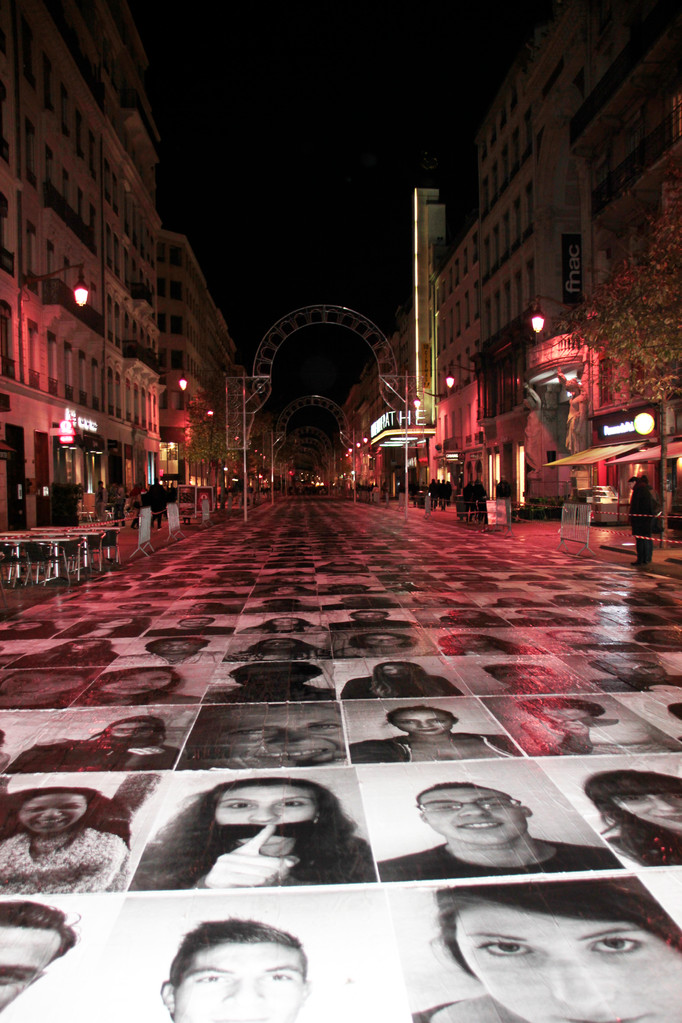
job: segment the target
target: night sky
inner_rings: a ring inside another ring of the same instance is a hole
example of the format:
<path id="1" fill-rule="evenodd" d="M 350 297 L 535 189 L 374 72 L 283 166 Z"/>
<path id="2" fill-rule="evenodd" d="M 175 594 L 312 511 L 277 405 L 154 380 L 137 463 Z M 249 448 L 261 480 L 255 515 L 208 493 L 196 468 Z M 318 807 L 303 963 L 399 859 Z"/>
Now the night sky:
<path id="1" fill-rule="evenodd" d="M 474 132 L 535 19 L 547 13 L 547 0 L 408 3 L 355 3 L 225 4 L 196 0 L 175 19 L 168 8 L 142 0 L 129 1 L 150 61 L 146 84 L 161 137 L 157 203 L 165 228 L 187 234 L 248 371 L 260 339 L 275 321 L 297 307 L 324 302 L 353 307 L 391 334 L 396 309 L 410 298 L 411 197 L 416 184 L 437 184 L 447 205 L 449 233 L 455 236 L 466 213 L 477 205 Z M 273 378 L 282 404 L 298 394 L 322 393 L 342 402 L 368 351 L 342 331 L 327 328 L 317 337 L 310 328 L 289 341 L 276 360 Z M 420 169 L 423 152 L 439 161 L 435 176 Z"/>

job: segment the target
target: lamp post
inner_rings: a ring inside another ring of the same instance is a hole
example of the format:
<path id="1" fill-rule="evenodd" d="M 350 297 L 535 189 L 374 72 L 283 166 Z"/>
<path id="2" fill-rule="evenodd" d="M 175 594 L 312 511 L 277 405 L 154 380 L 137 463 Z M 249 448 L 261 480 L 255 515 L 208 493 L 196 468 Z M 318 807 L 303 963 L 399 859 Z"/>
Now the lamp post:
<path id="1" fill-rule="evenodd" d="M 185 478 L 183 482 L 187 483 L 187 440 L 186 436 L 187 426 L 187 410 L 186 401 L 184 396 L 188 383 L 187 379 L 182 375 L 178 381 L 178 385 L 183 395 L 183 458 L 184 474 Z"/>

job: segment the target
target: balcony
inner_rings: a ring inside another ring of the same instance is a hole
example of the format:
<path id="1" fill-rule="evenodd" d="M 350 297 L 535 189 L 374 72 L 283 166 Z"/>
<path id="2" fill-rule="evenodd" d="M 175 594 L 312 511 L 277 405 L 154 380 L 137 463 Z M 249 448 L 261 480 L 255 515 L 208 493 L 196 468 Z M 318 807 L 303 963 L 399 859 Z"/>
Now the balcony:
<path id="1" fill-rule="evenodd" d="M 0 268 L 11 276 L 14 276 L 14 253 L 11 252 L 0 246 Z"/>
<path id="2" fill-rule="evenodd" d="M 592 210 L 593 216 L 597 214 L 637 180 L 649 168 L 659 161 L 662 156 L 682 138 L 682 103 L 676 106 L 657 127 L 640 142 L 633 150 L 592 192 Z"/>
<path id="3" fill-rule="evenodd" d="M 40 373 L 33 369 L 29 369 L 29 386 L 34 389 L 40 390 Z"/>
<path id="4" fill-rule="evenodd" d="M 138 304 L 145 303 L 151 308 L 153 308 L 153 298 L 151 290 L 141 282 L 130 282 L 130 293 L 134 303 Z"/>
<path id="5" fill-rule="evenodd" d="M 155 373 L 159 374 L 159 366 L 157 356 L 153 349 L 144 347 L 133 341 L 124 341 L 122 348 L 124 358 L 128 360 L 140 362 Z"/>
<path id="6" fill-rule="evenodd" d="M 633 27 L 631 38 L 589 95 L 570 122 L 570 144 L 574 144 L 645 57 L 661 38 L 673 41 L 674 35 L 672 23 L 679 15 L 679 3 L 675 0 L 659 0 L 648 16 L 640 24 Z M 656 62 L 651 62 L 654 68 Z"/>
<path id="7" fill-rule="evenodd" d="M 84 406 L 87 405 L 87 392 L 83 390 L 79 390 L 79 403 Z"/>
<path id="8" fill-rule="evenodd" d="M 65 309 L 73 316 L 100 336 L 104 337 L 104 321 L 101 314 L 88 305 L 81 307 L 76 304 L 72 289 L 59 278 L 54 277 L 42 282 L 42 299 L 43 305 L 58 305 Z"/>
<path id="9" fill-rule="evenodd" d="M 96 254 L 96 248 L 94 234 L 94 229 L 83 221 L 77 212 L 73 210 L 51 182 L 45 181 L 43 185 L 43 203 L 44 207 L 52 209 L 57 215 L 92 253 Z"/>
<path id="10" fill-rule="evenodd" d="M 73 400 L 73 386 L 70 384 L 64 384 L 64 397 L 68 400 Z"/>
<path id="11" fill-rule="evenodd" d="M 52 377 L 48 377 L 48 393 L 54 396 L 58 395 L 58 380 Z"/>
<path id="12" fill-rule="evenodd" d="M 3 376 L 12 379 L 16 379 L 15 360 L 5 356 L 0 356 L 0 368 Z"/>

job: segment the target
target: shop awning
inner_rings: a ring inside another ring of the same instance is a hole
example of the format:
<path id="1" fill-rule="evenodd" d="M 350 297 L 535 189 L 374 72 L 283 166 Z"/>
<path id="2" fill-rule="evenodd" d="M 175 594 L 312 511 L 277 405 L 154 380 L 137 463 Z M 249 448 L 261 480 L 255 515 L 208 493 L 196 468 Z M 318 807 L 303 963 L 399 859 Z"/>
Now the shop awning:
<path id="1" fill-rule="evenodd" d="M 82 439 L 82 447 L 86 452 L 97 453 L 103 452 L 106 448 L 106 443 L 103 437 L 96 433 L 84 433 Z"/>
<path id="2" fill-rule="evenodd" d="M 625 454 L 641 446 L 641 442 L 631 442 L 627 444 L 596 446 L 551 462 L 544 463 L 545 466 L 580 465 L 591 465 L 603 460 Z"/>
<path id="3" fill-rule="evenodd" d="M 656 445 L 646 448 L 641 448 L 624 456 L 613 459 L 614 463 L 656 462 L 660 461 L 661 455 L 661 445 Z M 666 451 L 666 458 L 682 457 L 682 440 L 675 440 L 668 443 Z"/>

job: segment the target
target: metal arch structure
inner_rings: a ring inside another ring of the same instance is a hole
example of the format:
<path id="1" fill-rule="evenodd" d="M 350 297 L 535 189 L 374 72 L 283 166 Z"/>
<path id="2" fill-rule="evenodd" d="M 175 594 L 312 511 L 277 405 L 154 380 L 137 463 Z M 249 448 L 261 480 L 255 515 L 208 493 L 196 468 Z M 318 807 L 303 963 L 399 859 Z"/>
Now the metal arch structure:
<path id="1" fill-rule="evenodd" d="M 350 431 L 346 417 L 342 408 L 331 399 L 318 395 L 309 395 L 294 400 L 284 409 L 278 418 L 275 431 L 275 446 L 279 446 L 284 440 L 286 436 L 288 424 L 293 414 L 303 408 L 313 406 L 320 407 L 330 412 L 336 418 L 342 438 L 348 437 Z"/>
<path id="2" fill-rule="evenodd" d="M 364 340 L 372 350 L 377 362 L 382 394 L 392 409 L 396 401 L 394 388 L 385 382 L 396 378 L 398 374 L 395 355 L 386 337 L 379 327 L 362 314 L 343 306 L 319 304 L 300 308 L 289 313 L 274 324 L 264 336 L 255 355 L 253 369 L 253 378 L 266 383 L 259 393 L 260 405 L 264 404 L 271 392 L 272 364 L 281 345 L 296 332 L 308 326 L 331 325 L 338 326 L 351 330 Z"/>
<path id="3" fill-rule="evenodd" d="M 295 443 L 300 443 L 302 447 L 314 447 L 317 451 L 322 451 L 330 457 L 333 453 L 333 446 L 331 441 L 325 432 L 311 425 L 294 428 L 287 436 L 287 440 L 291 440 Z"/>

